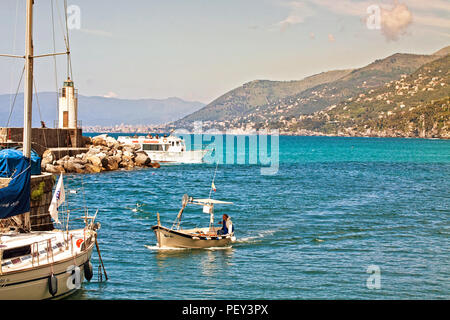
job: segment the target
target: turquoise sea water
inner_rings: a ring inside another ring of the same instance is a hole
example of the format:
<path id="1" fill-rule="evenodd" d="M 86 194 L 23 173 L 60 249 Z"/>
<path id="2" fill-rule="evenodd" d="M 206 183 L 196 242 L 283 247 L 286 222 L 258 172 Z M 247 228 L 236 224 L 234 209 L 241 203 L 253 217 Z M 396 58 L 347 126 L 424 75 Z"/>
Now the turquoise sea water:
<path id="1" fill-rule="evenodd" d="M 86 283 L 74 299 L 450 299 L 450 141 L 409 139 L 305 137 L 280 137 L 280 163 L 277 175 L 261 175 L 261 166 L 256 164 L 220 164 L 217 173 L 215 198 L 234 202 L 233 206 L 216 207 L 216 216 L 227 212 L 233 220 L 238 241 L 230 248 L 203 250 L 158 250 L 151 226 L 156 224 L 156 212 L 160 212 L 163 225 L 171 225 L 181 205 L 181 197 L 185 193 L 195 197 L 208 197 L 215 164 L 162 166 L 159 170 L 149 169 L 110 172 L 93 175 L 74 175 L 67 177 L 68 188 L 84 186 L 87 205 L 93 209 L 99 208 L 98 220 L 102 226 L 99 235 L 99 242 L 109 281 L 105 283 L 96 283 L 97 269 L 92 283 Z M 188 208 L 184 213 L 183 227 L 207 226 L 209 218 L 196 207 Z M 380 289 L 367 288 L 368 267 L 374 265 L 380 269 Z M 98 257 L 94 251 L 92 263 L 98 266 Z"/>

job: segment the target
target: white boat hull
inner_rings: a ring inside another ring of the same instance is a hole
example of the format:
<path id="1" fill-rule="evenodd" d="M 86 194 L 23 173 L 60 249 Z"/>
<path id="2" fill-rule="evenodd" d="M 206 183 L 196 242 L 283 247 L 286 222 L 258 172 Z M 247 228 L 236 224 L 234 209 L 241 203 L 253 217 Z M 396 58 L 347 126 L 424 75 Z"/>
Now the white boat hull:
<path id="1" fill-rule="evenodd" d="M 86 248 L 79 250 L 73 254 L 64 254 L 64 257 L 58 258 L 47 260 L 45 257 L 38 265 L 36 262 L 28 267 L 15 270 L 7 271 L 3 270 L 2 274 L 0 274 L 0 300 L 33 300 L 56 299 L 64 298 L 74 293 L 81 288 L 82 283 L 85 278 L 84 268 L 84 264 L 90 260 L 95 242 L 95 235 L 93 234 Z M 57 290 L 54 296 L 50 293 L 49 278 L 52 273 L 57 279 Z M 73 273 L 74 266 L 79 267 L 79 273 Z M 67 252 L 71 251 L 70 247 Z"/>
<path id="2" fill-rule="evenodd" d="M 152 162 L 157 162 L 162 164 L 167 163 L 193 164 L 203 163 L 203 159 L 206 154 L 209 150 L 194 150 L 192 151 L 182 151 L 178 152 L 162 151 L 145 151 L 150 158 Z"/>

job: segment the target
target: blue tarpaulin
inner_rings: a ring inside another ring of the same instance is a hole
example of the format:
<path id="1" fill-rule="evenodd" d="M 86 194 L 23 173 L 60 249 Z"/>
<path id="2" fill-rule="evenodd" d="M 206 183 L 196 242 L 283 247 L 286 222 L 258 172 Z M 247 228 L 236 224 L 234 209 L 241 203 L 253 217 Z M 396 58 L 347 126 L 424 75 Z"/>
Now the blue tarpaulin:
<path id="1" fill-rule="evenodd" d="M 11 149 L 8 149 L 0 151 L 0 177 L 5 178 L 12 178 L 8 186 L 0 189 L 0 219 L 8 218 L 14 216 L 25 213 L 30 211 L 30 192 L 31 170 L 30 159 L 26 158 L 21 151 Z"/>
<path id="2" fill-rule="evenodd" d="M 41 173 L 41 159 L 37 153 L 33 151 L 31 151 L 31 175 L 40 175 Z"/>

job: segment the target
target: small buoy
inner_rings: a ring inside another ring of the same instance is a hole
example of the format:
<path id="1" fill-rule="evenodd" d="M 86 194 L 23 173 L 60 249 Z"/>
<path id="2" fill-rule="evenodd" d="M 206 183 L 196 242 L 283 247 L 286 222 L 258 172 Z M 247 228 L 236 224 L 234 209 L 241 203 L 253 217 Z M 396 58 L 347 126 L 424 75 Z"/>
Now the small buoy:
<path id="1" fill-rule="evenodd" d="M 90 281 L 92 279 L 93 275 L 93 267 L 90 261 L 89 260 L 84 263 L 84 276 L 87 281 Z"/>
<path id="2" fill-rule="evenodd" d="M 48 279 L 48 281 L 49 293 L 54 297 L 56 294 L 58 290 L 57 278 L 56 277 L 54 274 L 51 274 Z"/>

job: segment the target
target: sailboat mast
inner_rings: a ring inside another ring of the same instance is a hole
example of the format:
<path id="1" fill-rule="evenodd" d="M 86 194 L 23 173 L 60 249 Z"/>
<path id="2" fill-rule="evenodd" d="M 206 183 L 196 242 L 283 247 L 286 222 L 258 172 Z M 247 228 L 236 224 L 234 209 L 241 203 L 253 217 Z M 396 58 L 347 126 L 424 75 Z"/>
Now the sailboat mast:
<path id="1" fill-rule="evenodd" d="M 26 24 L 25 67 L 24 99 L 24 122 L 23 145 L 23 153 L 26 158 L 31 158 L 31 142 L 32 120 L 32 105 L 33 83 L 33 56 L 34 52 L 33 47 L 33 10 L 34 0 L 27 0 L 26 9 Z"/>

